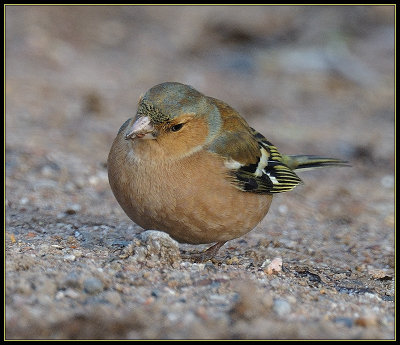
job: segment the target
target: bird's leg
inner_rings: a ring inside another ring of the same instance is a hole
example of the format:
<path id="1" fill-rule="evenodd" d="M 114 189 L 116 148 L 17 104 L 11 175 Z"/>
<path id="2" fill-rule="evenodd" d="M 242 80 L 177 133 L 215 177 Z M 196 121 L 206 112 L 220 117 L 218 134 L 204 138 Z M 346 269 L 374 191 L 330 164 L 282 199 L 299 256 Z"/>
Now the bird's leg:
<path id="1" fill-rule="evenodd" d="M 204 262 L 209 260 L 213 258 L 218 251 L 227 241 L 220 241 L 222 242 L 218 242 L 206 250 L 202 252 L 189 255 L 188 258 L 194 259 L 197 262 Z"/>

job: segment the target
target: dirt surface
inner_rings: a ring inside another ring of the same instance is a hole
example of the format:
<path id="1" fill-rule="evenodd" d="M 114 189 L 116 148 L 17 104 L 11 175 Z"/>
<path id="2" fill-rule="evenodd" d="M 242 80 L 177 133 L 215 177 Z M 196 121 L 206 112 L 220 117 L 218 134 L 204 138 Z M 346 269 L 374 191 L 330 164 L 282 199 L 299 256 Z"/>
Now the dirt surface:
<path id="1" fill-rule="evenodd" d="M 379 339 L 395 339 L 394 292 L 394 8 L 390 6 L 288 6 L 282 7 L 234 6 L 228 7 L 192 6 L 6 6 L 6 207 L 5 256 L 6 262 L 5 339 Z M 301 173 L 304 183 L 292 192 L 275 196 L 269 214 L 252 232 L 223 246 L 213 261 L 197 264 L 186 255 L 208 247 L 179 244 L 162 232 L 142 230 L 125 215 L 113 197 L 108 183 L 106 162 L 111 143 L 123 121 L 135 114 L 138 97 L 153 85 L 166 81 L 188 83 L 205 94 L 224 100 L 238 111 L 284 153 L 313 154 L 337 157 L 351 161 L 352 168 L 333 168 Z"/>

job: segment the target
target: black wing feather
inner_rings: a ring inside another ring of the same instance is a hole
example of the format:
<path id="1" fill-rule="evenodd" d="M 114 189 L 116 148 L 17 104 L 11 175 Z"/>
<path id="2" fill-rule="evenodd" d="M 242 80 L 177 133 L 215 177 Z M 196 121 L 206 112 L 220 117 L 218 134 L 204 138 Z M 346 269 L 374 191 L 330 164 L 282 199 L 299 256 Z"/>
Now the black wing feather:
<path id="1" fill-rule="evenodd" d="M 255 164 L 240 167 L 239 169 L 231 171 L 239 188 L 244 191 L 263 194 L 271 194 L 289 191 L 302 182 L 300 178 L 289 167 L 283 163 L 282 157 L 275 146 L 271 143 L 261 134 L 252 128 L 254 138 L 258 141 L 257 142 L 260 148 L 260 156 L 259 161 Z M 266 159 L 267 158 L 266 165 L 261 163 L 262 159 Z M 268 157 L 261 157 L 266 153 Z M 264 154 L 262 149 L 265 149 Z M 261 167 L 263 169 L 257 169 Z"/>

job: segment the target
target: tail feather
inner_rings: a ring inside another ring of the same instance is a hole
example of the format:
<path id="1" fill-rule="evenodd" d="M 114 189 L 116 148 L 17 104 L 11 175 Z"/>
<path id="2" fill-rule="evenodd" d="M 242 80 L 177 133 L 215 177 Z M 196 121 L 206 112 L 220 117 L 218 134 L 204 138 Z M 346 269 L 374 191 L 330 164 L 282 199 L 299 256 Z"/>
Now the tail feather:
<path id="1" fill-rule="evenodd" d="M 308 170 L 333 166 L 350 166 L 347 161 L 341 160 L 342 159 L 331 158 L 313 155 L 283 155 L 283 163 L 293 170 Z"/>

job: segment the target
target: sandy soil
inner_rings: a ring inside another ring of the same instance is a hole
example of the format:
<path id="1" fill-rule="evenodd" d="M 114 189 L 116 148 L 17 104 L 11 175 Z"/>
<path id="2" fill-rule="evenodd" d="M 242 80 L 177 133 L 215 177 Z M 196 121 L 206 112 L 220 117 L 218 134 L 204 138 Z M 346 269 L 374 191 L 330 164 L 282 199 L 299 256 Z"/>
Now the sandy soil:
<path id="1" fill-rule="evenodd" d="M 6 126 L 5 337 L 11 339 L 394 339 L 395 335 L 394 294 L 394 63 L 394 8 L 390 6 L 209 7 L 164 6 L 6 6 Z M 180 244 L 159 231 L 144 231 L 128 219 L 113 197 L 108 183 L 106 161 L 112 140 L 121 124 L 135 113 L 137 100 L 150 86 L 166 81 L 186 82 L 206 94 L 224 100 L 238 111 L 284 153 L 320 154 L 350 160 L 352 167 L 319 170 L 300 174 L 305 183 L 289 193 L 275 196 L 268 216 L 248 235 L 227 243 L 212 262 L 196 263 L 181 254 L 207 248 Z M 270 268 L 282 258 L 282 267 Z"/>

